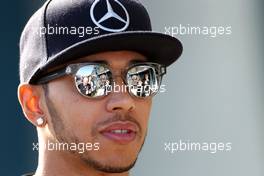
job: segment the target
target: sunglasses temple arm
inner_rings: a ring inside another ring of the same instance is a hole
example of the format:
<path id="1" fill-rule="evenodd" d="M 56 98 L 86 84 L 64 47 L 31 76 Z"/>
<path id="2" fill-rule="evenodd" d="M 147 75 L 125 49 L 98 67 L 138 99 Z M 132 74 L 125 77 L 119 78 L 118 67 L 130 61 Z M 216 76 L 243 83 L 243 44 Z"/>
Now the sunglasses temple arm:
<path id="1" fill-rule="evenodd" d="M 167 67 L 165 66 L 161 66 L 161 76 L 162 76 L 166 75 L 167 71 Z"/>
<path id="2" fill-rule="evenodd" d="M 167 72 L 167 67 L 165 66 L 161 66 L 159 70 L 160 70 L 159 77 L 160 75 L 159 84 L 161 84 L 164 74 L 165 76 Z"/>
<path id="3" fill-rule="evenodd" d="M 55 79 L 56 79 L 63 76 L 67 74 L 66 72 L 66 68 L 64 68 L 50 73 L 49 74 L 42 77 L 37 81 L 37 84 L 43 84 Z"/>

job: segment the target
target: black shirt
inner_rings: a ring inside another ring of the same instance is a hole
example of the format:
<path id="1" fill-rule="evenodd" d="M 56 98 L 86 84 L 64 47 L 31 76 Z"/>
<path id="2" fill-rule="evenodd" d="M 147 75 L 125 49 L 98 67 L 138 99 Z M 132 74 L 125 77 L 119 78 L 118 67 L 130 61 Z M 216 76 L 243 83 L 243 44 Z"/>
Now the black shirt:
<path id="1" fill-rule="evenodd" d="M 33 176 L 34 175 L 33 171 L 32 173 L 28 173 L 21 176 Z"/>

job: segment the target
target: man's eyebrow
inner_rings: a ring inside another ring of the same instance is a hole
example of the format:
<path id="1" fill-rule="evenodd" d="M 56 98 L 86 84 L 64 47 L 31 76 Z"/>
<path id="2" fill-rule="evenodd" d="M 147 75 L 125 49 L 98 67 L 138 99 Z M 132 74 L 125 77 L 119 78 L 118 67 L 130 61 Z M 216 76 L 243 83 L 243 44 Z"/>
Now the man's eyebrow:
<path id="1" fill-rule="evenodd" d="M 102 58 L 99 60 L 100 59 L 96 60 L 92 60 L 91 58 L 91 61 L 83 60 L 73 62 L 75 63 L 85 63 L 89 62 L 92 63 L 96 63 L 100 64 L 109 65 L 109 62 L 108 62 Z M 149 61 L 145 58 L 136 58 L 131 60 L 130 60 L 128 64 L 126 65 L 128 66 L 139 63 L 145 62 Z"/>
<path id="2" fill-rule="evenodd" d="M 85 61 L 85 60 L 77 62 L 75 63 L 86 63 L 87 62 L 96 63 L 108 65 L 110 64 L 106 61 L 102 59 L 103 60 L 96 60 L 92 61 L 94 60 L 89 61 Z M 130 65 L 138 63 L 146 62 L 148 60 L 144 60 L 137 58 L 139 59 L 134 59 L 130 61 L 129 61 L 128 65 Z"/>
<path id="3" fill-rule="evenodd" d="M 80 61 L 75 63 L 85 63 L 89 62 L 93 63 L 106 64 L 107 66 L 108 62 L 104 60 L 97 60 L 93 61 Z"/>
<path id="4" fill-rule="evenodd" d="M 141 60 L 143 59 L 134 59 L 130 61 L 129 64 L 130 65 L 138 63 L 146 62 L 147 60 L 148 59 Z"/>

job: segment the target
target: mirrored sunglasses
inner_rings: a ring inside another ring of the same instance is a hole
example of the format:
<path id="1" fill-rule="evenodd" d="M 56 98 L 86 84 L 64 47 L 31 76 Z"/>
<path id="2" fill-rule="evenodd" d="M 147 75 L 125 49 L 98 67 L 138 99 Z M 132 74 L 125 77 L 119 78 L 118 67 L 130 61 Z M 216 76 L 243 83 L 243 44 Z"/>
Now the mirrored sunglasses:
<path id="1" fill-rule="evenodd" d="M 109 94 L 114 91 L 127 91 L 131 95 L 135 97 L 142 98 L 150 97 L 155 95 L 159 90 L 161 84 L 162 78 L 166 73 L 166 67 L 162 65 L 156 63 L 148 62 L 133 64 L 124 69 L 119 72 L 122 73 L 118 75 L 110 69 L 108 65 L 100 63 L 94 63 L 88 62 L 84 63 L 71 64 L 64 68 L 50 73 L 42 77 L 37 83 L 39 84 L 43 84 L 60 77 L 67 75 L 72 75 L 74 78 L 75 85 L 79 93 L 84 96 L 90 98 L 96 98 L 103 97 Z M 117 76 L 121 77 L 125 85 L 116 85 L 114 80 L 115 80 Z"/>

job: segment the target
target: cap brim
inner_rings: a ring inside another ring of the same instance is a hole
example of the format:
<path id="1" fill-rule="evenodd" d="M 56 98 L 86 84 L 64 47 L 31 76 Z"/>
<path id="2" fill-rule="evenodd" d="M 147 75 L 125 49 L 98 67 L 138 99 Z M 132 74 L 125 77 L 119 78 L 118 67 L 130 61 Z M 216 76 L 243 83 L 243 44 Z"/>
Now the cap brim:
<path id="1" fill-rule="evenodd" d="M 32 83 L 41 75 L 46 71 L 51 68 L 53 68 L 62 64 L 82 57 L 100 52 L 108 51 L 129 50 L 138 52 L 142 54 L 147 57 L 149 61 L 156 62 L 168 66 L 170 65 L 178 59 L 182 53 L 183 49 L 182 45 L 180 41 L 174 37 L 160 33 L 153 32 L 149 31 L 133 31 L 131 32 L 113 33 L 91 38 L 75 44 L 65 49 L 56 55 L 50 58 L 48 62 L 38 70 L 30 80 L 29 82 Z"/>

